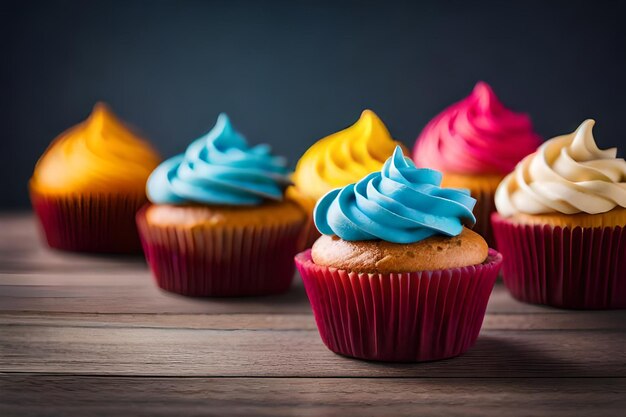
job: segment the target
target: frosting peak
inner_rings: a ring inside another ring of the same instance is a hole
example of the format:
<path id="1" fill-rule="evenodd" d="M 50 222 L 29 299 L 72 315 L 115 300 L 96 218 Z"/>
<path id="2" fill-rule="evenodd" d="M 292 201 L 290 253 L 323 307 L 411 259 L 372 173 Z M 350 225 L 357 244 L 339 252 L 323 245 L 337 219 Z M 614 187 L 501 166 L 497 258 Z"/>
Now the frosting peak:
<path id="1" fill-rule="evenodd" d="M 384 162 L 393 152 L 394 148 L 397 144 L 392 138 L 384 124 L 372 110 L 364 110 L 356 123 L 345 129 L 320 140 L 307 150 L 298 163 L 293 178 L 294 182 L 301 191 L 305 192 L 315 199 L 319 198 L 331 189 L 355 182 L 372 171 L 379 170 Z"/>
<path id="2" fill-rule="evenodd" d="M 535 214 L 552 213 L 574 214 L 579 213 L 597 214 L 609 211 L 618 206 L 626 208 L 626 161 L 617 157 L 617 148 L 600 150 L 595 142 L 592 132 L 595 121 L 588 118 L 573 133 L 553 138 L 544 143 L 535 153 L 528 156 L 518 164 L 514 171 L 506 177 L 497 189 L 495 200 L 499 213 L 507 217 L 517 213 Z"/>
<path id="3" fill-rule="evenodd" d="M 434 118 L 424 129 L 417 140 L 414 151 L 414 160 L 418 166 L 429 167 L 446 172 L 475 175 L 488 174 L 508 174 L 522 158 L 535 150 L 540 143 L 539 137 L 534 133 L 530 119 L 527 115 L 507 110 L 486 82 L 478 82 L 468 97 L 446 109 Z"/>
<path id="4" fill-rule="evenodd" d="M 472 94 L 475 98 L 478 109 L 485 113 L 496 113 L 502 110 L 504 107 L 495 94 L 492 88 L 486 83 L 481 81 L 476 84 L 472 92 Z"/>
<path id="5" fill-rule="evenodd" d="M 138 137 L 115 116 L 105 104 L 97 103 L 87 120 L 62 133 L 49 147 L 37 163 L 31 181 L 31 186 L 42 192 L 58 194 L 81 192 L 103 193 L 114 192 L 129 192 L 142 194 L 147 177 L 160 160 L 158 154 L 144 141 Z"/>
<path id="6" fill-rule="evenodd" d="M 215 126 L 205 135 L 191 143 L 184 153 L 168 159 L 158 166 L 150 176 L 147 185 L 148 198 L 154 203 L 169 204 L 193 203 L 237 205 L 253 205 L 260 204 L 265 200 L 282 200 L 284 188 L 290 183 L 288 176 L 287 164 L 284 158 L 271 155 L 271 148 L 267 145 L 249 146 L 244 136 L 235 130 L 226 114 L 222 113 L 218 118 Z"/>
<path id="7" fill-rule="evenodd" d="M 568 152 L 571 157 L 576 160 L 589 161 L 593 160 L 599 157 L 602 159 L 615 159 L 617 156 L 617 148 L 610 148 L 606 150 L 601 150 L 597 145 L 593 136 L 592 130 L 596 120 L 590 119 L 586 119 L 573 133 L 574 136 L 569 147 Z"/>
<path id="8" fill-rule="evenodd" d="M 391 156 L 384 164 L 381 171 L 371 173 L 355 184 L 350 184 L 343 188 L 332 190 L 319 200 L 314 211 L 314 221 L 321 234 L 336 235 L 347 241 L 379 239 L 396 243 L 409 243 L 416 242 L 437 234 L 455 236 L 463 231 L 463 221 L 473 224 L 475 220 L 472 210 L 476 202 L 469 194 L 468 190 L 441 188 L 441 173 L 430 169 L 418 169 L 409 158 L 405 158 L 399 145 Z"/>

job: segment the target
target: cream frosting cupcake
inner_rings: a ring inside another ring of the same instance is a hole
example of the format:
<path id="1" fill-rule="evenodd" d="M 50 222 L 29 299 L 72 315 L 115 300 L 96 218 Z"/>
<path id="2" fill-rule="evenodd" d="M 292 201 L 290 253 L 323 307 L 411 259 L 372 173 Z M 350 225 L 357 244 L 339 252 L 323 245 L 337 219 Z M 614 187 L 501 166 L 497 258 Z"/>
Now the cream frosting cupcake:
<path id="1" fill-rule="evenodd" d="M 503 268 L 505 284 L 517 298 L 529 302 L 574 308 L 626 308 L 626 189 L 626 161 L 617 157 L 617 148 L 602 150 L 596 145 L 592 132 L 595 121 L 586 119 L 573 133 L 556 137 L 547 141 L 538 150 L 521 161 L 512 173 L 505 178 L 497 189 L 495 200 L 498 212 L 492 219 L 497 243 L 506 260 Z"/>

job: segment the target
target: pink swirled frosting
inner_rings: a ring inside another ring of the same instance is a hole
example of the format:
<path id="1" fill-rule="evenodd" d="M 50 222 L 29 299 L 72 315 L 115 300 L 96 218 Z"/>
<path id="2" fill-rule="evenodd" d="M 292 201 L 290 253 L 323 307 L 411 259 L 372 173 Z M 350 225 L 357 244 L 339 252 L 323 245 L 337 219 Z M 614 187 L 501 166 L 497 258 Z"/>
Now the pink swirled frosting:
<path id="1" fill-rule="evenodd" d="M 514 112 L 504 107 L 487 83 L 479 82 L 468 97 L 448 107 L 428 123 L 418 138 L 414 150 L 414 160 L 417 166 L 431 168 L 445 172 L 473 175 L 490 174 L 506 174 L 512 171 L 517 163 L 527 155 L 535 151 L 541 141 L 539 137 L 533 130 L 531 121 L 528 115 Z"/>

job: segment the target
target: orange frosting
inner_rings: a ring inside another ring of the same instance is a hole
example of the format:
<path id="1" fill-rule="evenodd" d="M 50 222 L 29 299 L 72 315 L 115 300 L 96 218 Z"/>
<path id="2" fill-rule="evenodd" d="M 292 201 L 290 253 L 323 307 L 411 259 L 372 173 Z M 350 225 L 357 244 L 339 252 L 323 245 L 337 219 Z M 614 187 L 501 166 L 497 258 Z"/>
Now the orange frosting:
<path id="1" fill-rule="evenodd" d="M 103 103 L 97 103 L 87 120 L 64 132 L 52 142 L 37 164 L 30 182 L 31 188 L 40 193 L 59 195 L 82 193 L 109 193 L 144 194 L 147 178 L 161 159 L 148 143 L 138 137 L 127 127 Z"/>

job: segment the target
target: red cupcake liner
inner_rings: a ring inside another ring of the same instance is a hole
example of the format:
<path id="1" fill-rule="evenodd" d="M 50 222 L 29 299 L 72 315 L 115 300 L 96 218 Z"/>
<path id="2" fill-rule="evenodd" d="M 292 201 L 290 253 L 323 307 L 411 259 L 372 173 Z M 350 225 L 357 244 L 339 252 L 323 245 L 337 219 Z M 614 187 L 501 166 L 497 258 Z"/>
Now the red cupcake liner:
<path id="1" fill-rule="evenodd" d="M 135 222 L 135 215 L 137 211 L 146 201 L 145 196 L 99 195 L 79 195 L 63 197 L 45 196 L 31 190 L 30 195 L 32 205 L 44 232 L 48 245 L 53 248 L 71 251 L 101 253 L 138 253 L 142 250 Z"/>
<path id="2" fill-rule="evenodd" d="M 164 290 L 188 296 L 203 296 L 226 297 L 264 295 L 284 293 L 290 288 L 294 274 L 293 256 L 296 252 L 302 224 L 298 222 L 275 225 L 231 226 L 203 228 L 202 226 L 191 228 L 150 225 L 146 218 L 147 205 L 137 213 L 137 223 L 146 259 L 152 271 L 158 286 Z"/>
<path id="3" fill-rule="evenodd" d="M 314 314 L 320 335 L 324 343 L 331 351 L 344 355 L 369 360 L 403 362 L 429 361 L 453 357 L 463 353 L 475 343 L 482 325 L 488 301 L 500 268 L 502 256 L 494 250 L 490 249 L 487 261 L 483 264 L 459 268 L 408 273 L 381 274 L 356 273 L 318 265 L 312 261 L 310 249 L 295 256 L 296 265 L 302 277 Z"/>
<path id="4" fill-rule="evenodd" d="M 506 286 L 515 298 L 525 302 L 574 309 L 609 309 L 626 308 L 626 228 L 622 227 L 573 228 L 544 225 L 531 225 L 517 224 L 506 219 L 495 213 L 492 218 L 495 235 L 500 250 L 505 258 L 503 269 L 503 279 Z"/>

